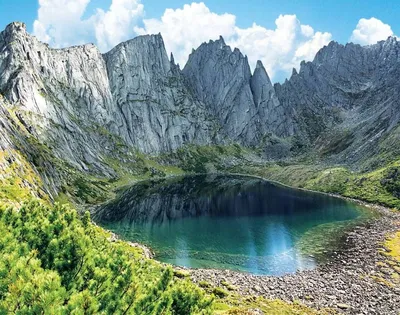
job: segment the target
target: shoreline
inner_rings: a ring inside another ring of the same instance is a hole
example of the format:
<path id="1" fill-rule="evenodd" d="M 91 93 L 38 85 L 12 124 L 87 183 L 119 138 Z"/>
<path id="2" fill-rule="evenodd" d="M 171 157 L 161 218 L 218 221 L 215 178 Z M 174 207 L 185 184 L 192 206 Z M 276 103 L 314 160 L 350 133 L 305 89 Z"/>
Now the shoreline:
<path id="1" fill-rule="evenodd" d="M 319 193 L 347 200 L 372 210 L 381 215 L 376 218 L 372 218 L 362 225 L 353 228 L 345 233 L 342 249 L 332 254 L 327 262 L 317 265 L 315 269 L 296 271 L 295 273 L 279 276 L 257 275 L 245 272 L 219 269 L 191 268 L 175 267 L 188 271 L 192 280 L 196 283 L 207 280 L 212 286 L 223 287 L 228 283 L 233 291 L 243 296 L 261 296 L 268 299 L 279 299 L 291 303 L 299 302 L 307 306 L 317 309 L 330 308 L 340 313 L 351 314 L 388 314 L 399 315 L 400 303 L 400 281 L 391 275 L 396 272 L 393 267 L 400 268 L 400 263 L 384 255 L 385 250 L 383 243 L 389 235 L 399 230 L 400 224 L 400 214 L 384 206 L 346 197 L 339 195 L 291 187 L 282 183 L 282 186 L 305 191 Z M 238 174 L 232 174 L 237 175 L 254 177 L 281 185 L 281 183 L 268 180 L 258 176 Z"/>
<path id="2" fill-rule="evenodd" d="M 207 281 L 214 286 L 224 287 L 224 283 L 228 283 L 233 287 L 235 292 L 243 296 L 262 296 L 269 299 L 279 299 L 289 302 L 298 302 L 316 309 L 331 308 L 346 314 L 392 314 L 397 315 L 400 308 L 400 282 L 392 277 L 394 264 L 400 268 L 400 263 L 385 256 L 382 244 L 388 234 L 397 231 L 400 217 L 398 214 L 384 216 L 365 226 L 359 226 L 346 234 L 343 250 L 334 253 L 329 262 L 318 266 L 314 269 L 301 271 L 283 276 L 275 276 L 253 275 L 248 273 L 226 270 L 204 269 L 188 269 L 193 282 Z"/>
<path id="3" fill-rule="evenodd" d="M 393 211 L 387 207 L 340 195 L 294 187 L 275 181 L 266 179 L 260 176 L 235 173 L 228 173 L 232 175 L 252 177 L 285 187 L 315 193 L 319 193 L 349 201 L 372 210 L 381 216 L 372 218 L 365 224 L 355 227 L 345 233 L 343 247 L 340 251 L 334 253 L 326 263 L 317 265 L 314 269 L 301 271 L 281 276 L 256 275 L 238 271 L 210 269 L 188 269 L 192 280 L 196 283 L 203 281 L 208 281 L 214 286 L 224 287 L 224 284 L 229 283 L 235 292 L 243 296 L 260 296 L 270 299 L 279 299 L 289 302 L 299 302 L 315 309 L 331 308 L 340 313 L 351 314 L 392 314 L 397 315 L 400 308 L 400 282 L 391 276 L 393 264 L 400 268 L 400 262 L 395 262 L 384 255 L 383 243 L 389 235 L 399 230 L 400 222 L 400 213 Z"/>
<path id="4" fill-rule="evenodd" d="M 350 201 L 380 214 L 378 218 L 372 218 L 364 224 L 347 231 L 343 237 L 343 246 L 341 250 L 333 253 L 326 263 L 317 265 L 314 269 L 301 271 L 281 276 L 256 275 L 249 273 L 229 270 L 211 269 L 199 269 L 171 266 L 177 270 L 184 270 L 188 271 L 192 280 L 196 283 L 203 281 L 209 282 L 212 286 L 224 288 L 224 284 L 229 283 L 230 289 L 234 288 L 234 292 L 243 296 L 260 296 L 270 299 L 280 299 L 287 302 L 298 302 L 316 309 L 331 308 L 341 313 L 352 314 L 392 314 L 397 315 L 400 308 L 400 282 L 393 278 L 391 269 L 395 264 L 400 269 L 400 262 L 392 261 L 381 252 L 385 250 L 382 244 L 388 235 L 399 230 L 400 222 L 400 214 L 382 205 L 369 203 L 364 201 L 335 194 L 294 187 L 255 175 L 232 173 L 209 173 L 207 174 L 183 174 L 178 176 L 219 175 L 228 175 L 254 178 L 292 189 L 322 194 Z M 153 252 L 150 247 L 140 244 L 141 249 L 147 248 L 149 252 Z"/>
<path id="5" fill-rule="evenodd" d="M 387 212 L 387 211 L 392 212 L 392 211 L 389 207 L 379 204 L 377 204 L 366 201 L 359 199 L 347 197 L 342 195 L 333 193 L 325 192 L 314 190 L 298 187 L 294 187 L 275 180 L 268 179 L 260 176 L 256 175 L 237 173 L 220 173 L 222 174 L 240 176 L 256 178 L 276 185 L 292 189 L 301 191 L 321 194 L 336 198 L 342 199 L 348 201 L 353 202 L 361 206 L 374 209 L 381 213 L 381 214 Z"/>

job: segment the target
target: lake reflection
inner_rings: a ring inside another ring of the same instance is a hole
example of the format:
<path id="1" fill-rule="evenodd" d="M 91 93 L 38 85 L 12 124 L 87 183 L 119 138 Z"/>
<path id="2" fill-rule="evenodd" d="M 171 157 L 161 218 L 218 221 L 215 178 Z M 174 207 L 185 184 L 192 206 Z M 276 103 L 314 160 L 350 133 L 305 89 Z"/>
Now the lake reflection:
<path id="1" fill-rule="evenodd" d="M 130 188 L 113 201 L 99 209 L 94 217 L 99 224 L 126 239 L 147 244 L 155 250 L 158 260 L 186 267 L 220 268 L 247 271 L 258 274 L 282 274 L 315 267 L 314 258 L 300 253 L 296 244 L 307 232 L 323 224 L 355 220 L 360 214 L 360 209 L 352 203 L 325 195 L 295 190 L 250 177 L 215 175 L 203 175 L 176 178 L 164 180 L 142 182 Z"/>

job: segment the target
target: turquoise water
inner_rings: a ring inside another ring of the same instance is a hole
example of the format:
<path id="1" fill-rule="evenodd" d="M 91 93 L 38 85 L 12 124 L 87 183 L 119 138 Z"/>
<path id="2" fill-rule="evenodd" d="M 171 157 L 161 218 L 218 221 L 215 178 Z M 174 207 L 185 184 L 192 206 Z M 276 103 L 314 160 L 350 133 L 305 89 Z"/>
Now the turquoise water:
<path id="1" fill-rule="evenodd" d="M 318 249 L 323 252 L 330 250 L 333 243 L 337 246 L 343 227 L 362 219 L 363 210 L 355 204 L 325 195 L 292 189 L 249 177 L 218 175 L 204 175 L 142 182 L 123 192 L 117 199 L 102 207 L 93 218 L 100 225 L 116 233 L 124 239 L 149 245 L 155 252 L 158 260 L 175 265 L 198 268 L 213 268 L 239 270 L 258 274 L 279 275 L 314 268 L 318 262 L 312 249 Z"/>

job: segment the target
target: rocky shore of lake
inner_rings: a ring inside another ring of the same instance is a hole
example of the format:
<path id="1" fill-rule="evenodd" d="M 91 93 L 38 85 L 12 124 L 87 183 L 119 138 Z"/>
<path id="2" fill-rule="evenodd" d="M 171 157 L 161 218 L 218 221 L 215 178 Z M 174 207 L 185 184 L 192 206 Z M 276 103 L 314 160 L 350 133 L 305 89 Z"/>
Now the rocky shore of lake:
<path id="1" fill-rule="evenodd" d="M 262 296 L 269 299 L 280 299 L 290 302 L 298 301 L 304 304 L 317 309 L 328 308 L 335 309 L 338 313 L 353 314 L 371 314 L 400 315 L 400 262 L 394 260 L 387 256 L 383 243 L 387 235 L 400 229 L 400 213 L 396 213 L 383 207 L 363 204 L 376 209 L 382 216 L 352 230 L 343 236 L 343 246 L 340 252 L 332 252 L 328 263 L 321 265 L 314 270 L 300 271 L 294 274 L 282 276 L 260 276 L 227 270 L 199 269 L 190 269 L 190 275 L 194 282 L 207 281 L 212 285 L 224 288 L 228 282 L 230 289 L 242 295 L 257 296 Z"/>

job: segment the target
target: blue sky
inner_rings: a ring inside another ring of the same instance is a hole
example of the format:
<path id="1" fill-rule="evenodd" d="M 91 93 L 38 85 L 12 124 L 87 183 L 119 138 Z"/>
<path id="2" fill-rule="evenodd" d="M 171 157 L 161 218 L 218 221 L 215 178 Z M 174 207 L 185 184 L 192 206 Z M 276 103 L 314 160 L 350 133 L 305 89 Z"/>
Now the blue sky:
<path id="1" fill-rule="evenodd" d="M 173 51 L 179 63 L 184 64 L 188 53 L 202 42 L 212 38 L 216 38 L 219 31 L 230 45 L 239 47 L 244 53 L 249 55 L 250 63 L 255 64 L 257 58 L 262 60 L 273 79 L 282 80 L 303 59 L 312 59 L 318 49 L 331 40 L 335 40 L 341 43 L 351 41 L 363 44 L 371 44 L 390 35 L 400 34 L 400 5 L 398 0 L 355 0 L 351 1 L 339 0 L 282 0 L 278 1 L 254 0 L 243 1 L 231 0 L 205 0 L 203 5 L 191 5 L 191 1 L 172 0 L 168 1 L 147 0 L 41 0 L 47 3 L 56 3 L 47 7 L 38 19 L 39 0 L 0 0 L 0 29 L 4 29 L 7 24 L 13 21 L 22 21 L 26 23 L 29 32 L 57 47 L 79 44 L 89 41 L 96 43 L 103 52 L 110 49 L 118 42 L 139 35 L 161 31 L 164 37 L 168 52 Z M 81 17 L 65 9 L 66 4 L 77 3 L 82 12 Z M 288 46 L 276 41 L 280 39 L 293 42 Z M 283 16 L 281 26 L 277 26 L 279 16 Z M 209 24 L 211 29 L 204 29 L 204 21 Z M 40 22 L 34 29 L 33 24 L 37 18 Z M 115 10 L 110 7 L 112 1 L 117 5 Z M 164 11 L 168 8 L 175 10 L 168 14 Z M 276 49 L 276 54 L 265 52 Z M 130 15 L 118 16 L 129 11 Z M 98 9 L 102 9 L 103 14 L 98 14 Z M 357 28 L 359 33 L 353 33 Z M 183 10 L 185 4 L 189 5 Z"/>

